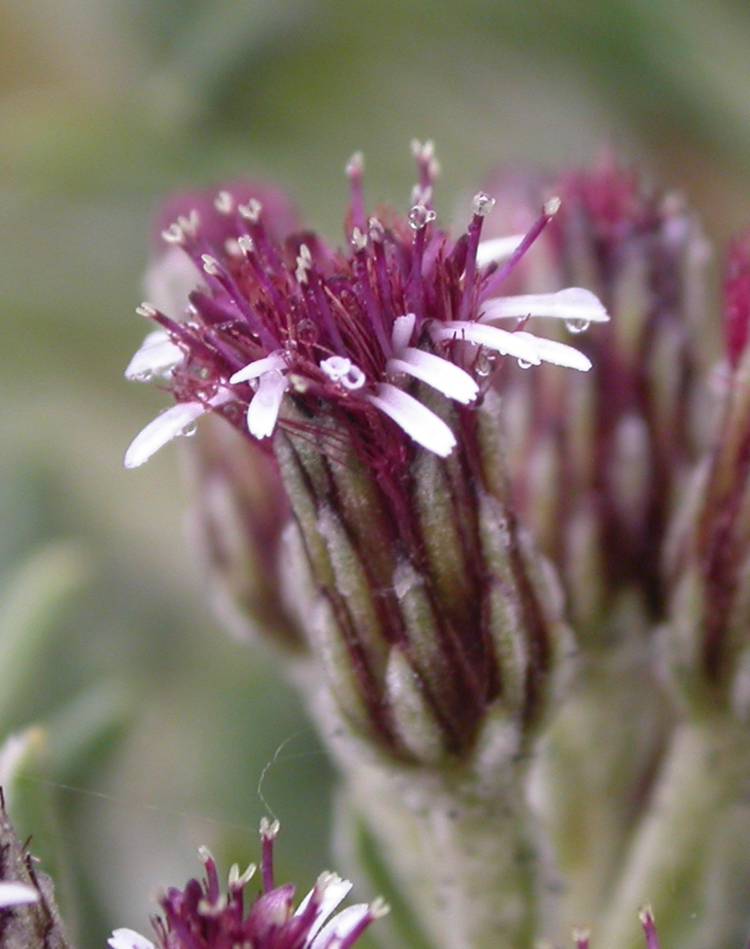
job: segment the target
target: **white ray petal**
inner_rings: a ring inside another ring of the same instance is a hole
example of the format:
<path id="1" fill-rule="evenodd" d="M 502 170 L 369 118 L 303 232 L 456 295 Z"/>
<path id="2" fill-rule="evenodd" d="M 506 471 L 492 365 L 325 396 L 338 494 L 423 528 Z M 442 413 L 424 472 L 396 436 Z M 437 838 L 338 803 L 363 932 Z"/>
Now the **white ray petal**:
<path id="1" fill-rule="evenodd" d="M 182 350 L 172 342 L 167 333 L 162 330 L 155 330 L 147 335 L 140 347 L 135 353 L 129 363 L 124 373 L 126 378 L 132 381 L 147 381 L 155 375 L 163 375 L 180 363 L 184 357 Z"/>
<path id="2" fill-rule="evenodd" d="M 477 248 L 476 261 L 477 267 L 482 268 L 494 263 L 500 263 L 510 258 L 526 235 L 522 233 L 481 241 Z"/>
<path id="3" fill-rule="evenodd" d="M 458 340 L 484 346 L 505 355 L 510 355 L 534 365 L 540 364 L 535 338 L 527 334 L 522 335 L 516 332 L 511 332 L 486 324 L 470 321 L 452 321 L 441 324 L 435 323 L 430 330 L 433 341 Z"/>
<path id="4" fill-rule="evenodd" d="M 334 874 L 324 874 L 318 882 L 317 887 L 310 891 L 298 906 L 295 915 L 299 916 L 306 910 L 317 888 L 319 892 L 319 908 L 314 924 L 310 929 L 306 939 L 305 946 L 309 945 L 326 922 L 352 889 L 352 883 L 348 880 L 343 879 Z"/>
<path id="5" fill-rule="evenodd" d="M 229 380 L 231 384 L 236 384 L 252 380 L 258 378 L 267 372 L 274 370 L 282 370 L 286 368 L 286 361 L 284 357 L 281 353 L 273 353 L 268 356 L 255 360 L 233 374 Z"/>
<path id="6" fill-rule="evenodd" d="M 247 426 L 251 434 L 260 439 L 270 436 L 274 430 L 287 384 L 285 376 L 277 369 L 272 369 L 261 376 L 258 388 L 249 405 L 247 415 Z"/>
<path id="7" fill-rule="evenodd" d="M 157 451 L 174 438 L 184 434 L 204 414 L 211 408 L 217 408 L 232 400 L 235 396 L 230 389 L 222 388 L 206 403 L 194 401 L 177 404 L 163 412 L 149 423 L 136 437 L 127 450 L 124 461 L 125 467 L 134 468 L 143 464 Z"/>
<path id="8" fill-rule="evenodd" d="M 130 445 L 125 455 L 124 464 L 126 468 L 135 468 L 145 463 L 153 454 L 170 441 L 182 434 L 194 424 L 207 410 L 207 406 L 203 403 L 195 401 L 176 404 L 163 412 L 149 423 L 136 437 Z"/>
<path id="9" fill-rule="evenodd" d="M 182 248 L 170 247 L 150 266 L 144 277 L 145 298 L 153 303 L 156 308 L 174 319 L 181 319 L 188 304 L 188 296 L 191 291 L 205 283 L 203 275 Z"/>
<path id="10" fill-rule="evenodd" d="M 395 318 L 392 330 L 392 343 L 394 351 L 398 353 L 403 349 L 407 347 L 410 341 L 416 319 L 414 312 Z"/>
<path id="11" fill-rule="evenodd" d="M 112 949 L 155 949 L 154 943 L 131 929 L 127 928 L 117 928 L 108 940 L 108 946 Z"/>
<path id="12" fill-rule="evenodd" d="M 510 318 L 545 317 L 586 322 L 607 322 L 609 317 L 604 306 L 595 294 L 584 288 L 572 287 L 548 294 L 531 294 L 496 298 L 485 301 L 483 312 L 479 318 L 482 322 Z"/>
<path id="13" fill-rule="evenodd" d="M 377 394 L 368 396 L 369 401 L 387 415 L 413 439 L 424 447 L 442 457 L 449 455 L 456 444 L 456 438 L 446 423 L 416 399 L 389 383 L 381 383 L 378 387 Z"/>
<path id="14" fill-rule="evenodd" d="M 340 912 L 319 932 L 309 945 L 309 949 L 326 949 L 331 945 L 335 946 L 339 945 L 339 941 L 344 939 L 352 933 L 370 913 L 370 906 L 364 903 L 350 906 Z"/>
<path id="15" fill-rule="evenodd" d="M 18 881 L 0 881 L 0 909 L 5 908 L 38 902 L 40 898 L 39 892 L 33 887 Z"/>
<path id="16" fill-rule="evenodd" d="M 535 346 L 540 359 L 545 362 L 582 371 L 591 370 L 592 364 L 588 357 L 575 348 L 561 342 L 540 337 L 519 330 L 514 336 L 528 338 Z"/>
<path id="17" fill-rule="evenodd" d="M 398 352 L 397 357 L 389 360 L 386 367 L 387 372 L 404 372 L 426 383 L 441 392 L 447 397 L 465 404 L 472 402 L 478 394 L 478 385 L 468 373 L 448 360 L 416 348 L 408 347 Z"/>

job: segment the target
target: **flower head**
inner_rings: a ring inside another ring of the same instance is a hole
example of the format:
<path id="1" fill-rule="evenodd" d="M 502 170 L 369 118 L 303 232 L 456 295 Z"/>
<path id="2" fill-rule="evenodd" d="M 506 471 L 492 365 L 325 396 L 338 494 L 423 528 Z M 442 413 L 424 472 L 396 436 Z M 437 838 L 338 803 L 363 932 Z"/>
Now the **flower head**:
<path id="1" fill-rule="evenodd" d="M 226 891 L 222 892 L 216 861 L 206 848 L 200 848 L 205 873 L 202 880 L 191 879 L 183 890 L 172 887 L 160 898 L 162 915 L 153 919 L 156 943 L 129 929 L 116 929 L 107 943 L 112 949 L 234 949 L 240 945 L 257 949 L 347 949 L 355 944 L 372 922 L 389 911 L 381 899 L 369 904 L 351 905 L 332 916 L 352 888 L 352 884 L 332 873 L 321 873 L 315 885 L 295 908 L 295 888 L 292 884 L 277 885 L 274 878 L 273 856 L 274 842 L 279 830 L 279 823 L 265 821 L 261 822 L 262 859 L 261 868 L 261 893 L 254 899 L 248 900 L 247 887 L 256 874 L 257 867 L 251 863 L 242 873 L 236 864 L 230 869 Z"/>
<path id="2" fill-rule="evenodd" d="M 279 425 L 323 439 L 331 451 L 345 432 L 361 456 L 382 470 L 402 468 L 414 442 L 445 458 L 457 444 L 449 425 L 413 391 L 415 379 L 461 406 L 475 403 L 485 385 L 483 366 L 498 355 L 514 357 L 525 365 L 551 362 L 586 370 L 590 360 L 571 347 L 532 335 L 525 327 L 530 316 L 606 321 L 606 311 L 590 292 L 573 288 L 558 294 L 499 299 L 502 282 L 557 210 L 559 203 L 549 202 L 503 266 L 485 263 L 480 248 L 481 229 L 494 201 L 478 193 L 466 233 L 455 242 L 436 225 L 432 199 L 435 166 L 419 149 L 420 180 L 406 219 L 387 212 L 378 217 L 365 217 L 361 161 L 356 158 L 347 166 L 352 190 L 347 251 L 334 250 L 312 232 L 280 233 L 287 217 L 254 196 L 223 189 L 210 205 L 205 195 L 194 196 L 194 207 L 181 213 L 162 232 L 170 253 L 152 265 L 150 284 L 175 286 L 173 250 L 180 250 L 194 276 L 180 313 L 172 300 L 169 312 L 151 303 L 142 304 L 138 312 L 160 325 L 160 336 L 150 335 L 128 368 L 129 378 L 165 377 L 178 404 L 156 420 L 132 443 L 125 460 L 130 468 L 142 463 L 164 442 L 190 428 L 206 411 L 218 412 L 259 440 L 267 439 Z M 321 416 L 335 419 L 335 427 L 320 425 Z M 296 411 L 282 412 L 287 395 Z"/>

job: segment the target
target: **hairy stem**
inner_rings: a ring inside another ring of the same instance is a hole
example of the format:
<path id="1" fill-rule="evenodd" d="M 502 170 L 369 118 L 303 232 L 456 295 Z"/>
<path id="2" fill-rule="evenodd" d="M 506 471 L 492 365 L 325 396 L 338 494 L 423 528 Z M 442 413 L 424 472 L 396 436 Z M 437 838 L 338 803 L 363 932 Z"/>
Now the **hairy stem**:
<path id="1" fill-rule="evenodd" d="M 750 775 L 746 737 L 741 736 L 727 721 L 705 720 L 681 724 L 676 730 L 652 797 L 625 857 L 600 933 L 601 943 L 615 949 L 635 949 L 642 946 L 642 938 L 634 915 L 640 905 L 649 902 L 657 914 L 660 934 L 667 943 L 682 930 L 685 914 L 699 908 L 704 865 L 709 854 L 719 822 L 727 807 L 735 803 L 741 785 Z"/>

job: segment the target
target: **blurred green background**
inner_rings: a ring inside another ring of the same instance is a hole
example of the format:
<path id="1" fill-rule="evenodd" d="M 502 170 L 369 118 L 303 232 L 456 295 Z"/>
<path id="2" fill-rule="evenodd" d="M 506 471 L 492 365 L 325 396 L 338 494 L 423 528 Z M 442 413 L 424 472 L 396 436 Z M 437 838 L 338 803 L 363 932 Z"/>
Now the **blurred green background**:
<path id="1" fill-rule="evenodd" d="M 406 206 L 412 175 L 410 137 L 434 137 L 444 172 L 437 205 L 448 218 L 494 165 L 535 163 L 552 169 L 590 159 L 604 144 L 643 164 L 650 175 L 688 193 L 717 242 L 750 222 L 747 167 L 750 160 L 750 8 L 745 1 L 619 0 L 348 2 L 313 0 L 4 0 L 0 6 L 0 234 L 3 307 L 0 481 L 0 728 L 3 734 L 36 722 L 47 727 L 46 750 L 34 746 L 13 787 L 12 812 L 48 862 L 62 868 L 62 900 L 82 946 L 101 946 L 114 924 L 144 928 L 156 885 L 182 882 L 199 867 L 195 847 L 206 842 L 224 859 L 253 859 L 258 818 L 266 811 L 256 789 L 263 769 L 283 740 L 291 739 L 264 781 L 264 794 L 283 823 L 279 870 L 305 887 L 333 859 L 328 844 L 332 775 L 295 699 L 263 651 L 230 641 L 207 612 L 195 563 L 183 540 L 184 513 L 176 450 L 168 448 L 144 469 L 126 473 L 120 459 L 131 437 L 164 402 L 158 392 L 126 384 L 121 371 L 146 329 L 135 315 L 152 213 L 161 196 L 175 188 L 244 174 L 275 179 L 290 190 L 312 223 L 337 238 L 346 200 L 342 166 L 353 149 L 365 149 L 369 197 Z"/>

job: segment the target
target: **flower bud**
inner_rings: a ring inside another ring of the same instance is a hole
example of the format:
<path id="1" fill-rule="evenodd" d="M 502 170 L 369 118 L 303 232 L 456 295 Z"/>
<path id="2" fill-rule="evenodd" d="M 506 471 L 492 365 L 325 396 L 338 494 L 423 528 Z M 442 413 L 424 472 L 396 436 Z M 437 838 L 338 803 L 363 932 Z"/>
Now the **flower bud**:
<path id="1" fill-rule="evenodd" d="M 37 868 L 35 859 L 19 841 L 7 816 L 2 791 L 0 787 L 0 938 L 5 949 L 26 949 L 37 946 L 44 946 L 50 949 L 66 949 L 70 945 L 66 938 L 55 902 L 53 885 L 49 877 Z"/>
<path id="2" fill-rule="evenodd" d="M 284 649 L 299 653 L 304 643 L 297 619 L 284 604 L 279 587 L 279 561 L 283 554 L 282 529 L 290 517 L 289 505 L 272 459 L 232 428 L 217 419 L 207 419 L 190 450 L 186 452 L 192 490 L 191 533 L 199 551 L 214 610 L 228 629 L 240 639 L 265 639 Z"/>
<path id="3" fill-rule="evenodd" d="M 655 194 L 643 188 L 635 175 L 607 159 L 596 167 L 566 175 L 553 188 L 562 200 L 561 209 L 541 240 L 540 255 L 530 255 L 515 275 L 521 290 L 533 279 L 538 283 L 574 282 L 593 288 L 612 315 L 611 322 L 589 333 L 586 321 L 567 319 L 565 328 L 594 364 L 590 374 L 564 373 L 548 365 L 531 374 L 509 365 L 501 381 L 510 432 L 509 447 L 515 503 L 547 554 L 552 557 L 561 572 L 576 630 L 602 641 L 603 617 L 610 615 L 616 596 L 636 594 L 642 613 L 659 618 L 662 599 L 659 558 L 667 520 L 686 469 L 696 456 L 696 420 L 703 408 L 702 378 L 712 349 L 711 333 L 705 322 L 705 270 L 708 247 L 693 216 L 676 196 Z M 529 192 L 544 193 L 544 184 L 533 180 L 519 197 L 519 184 L 514 180 L 509 203 L 517 227 Z"/>
<path id="4" fill-rule="evenodd" d="M 677 516 L 670 553 L 672 598 L 667 640 L 672 670 L 685 695 L 697 704 L 729 708 L 743 721 L 750 720 L 750 348 L 747 344 L 750 321 L 750 235 L 735 241 L 730 250 L 725 285 L 725 365 L 716 372 L 717 383 L 724 387 L 721 421 L 712 447 L 697 467 L 687 501 Z"/>

